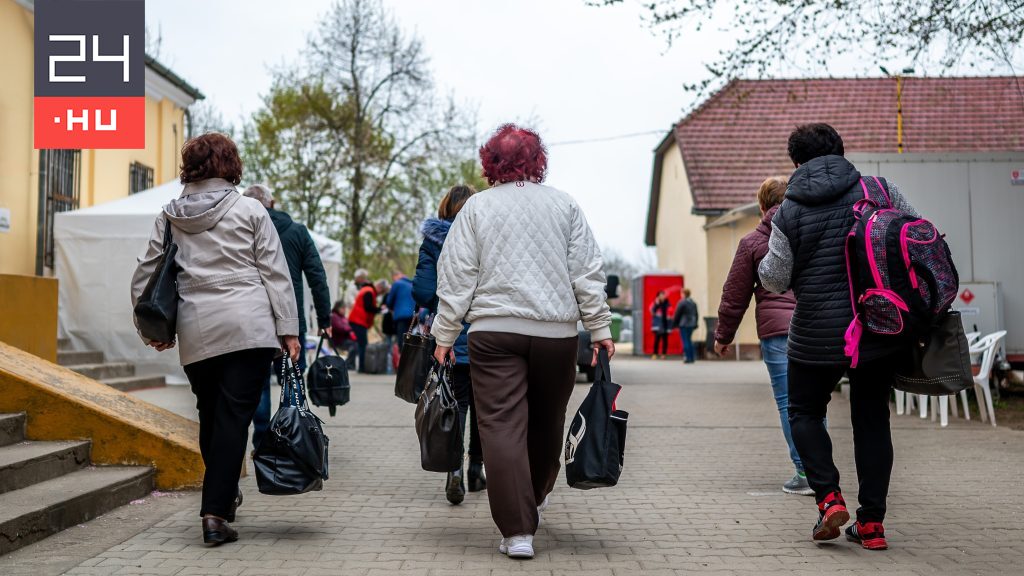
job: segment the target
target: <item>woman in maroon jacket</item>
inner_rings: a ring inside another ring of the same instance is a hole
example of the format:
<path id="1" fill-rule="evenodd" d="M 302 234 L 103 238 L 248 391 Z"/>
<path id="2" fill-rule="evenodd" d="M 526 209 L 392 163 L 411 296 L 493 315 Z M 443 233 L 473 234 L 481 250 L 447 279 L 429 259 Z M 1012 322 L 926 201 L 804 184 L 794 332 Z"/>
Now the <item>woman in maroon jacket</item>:
<path id="1" fill-rule="evenodd" d="M 740 241 L 728 276 L 724 286 L 715 335 L 715 351 L 720 355 L 727 354 L 753 294 L 756 302 L 755 313 L 763 359 L 768 369 L 783 431 L 796 472 L 795 476 L 783 485 L 783 492 L 806 495 L 814 495 L 807 482 L 800 458 L 793 444 L 788 416 L 787 344 L 790 322 L 796 302 L 792 292 L 778 294 L 767 291 L 760 284 L 757 267 L 767 252 L 771 228 L 771 220 L 783 200 L 788 181 L 785 176 L 770 177 L 762 183 L 757 195 L 763 218 L 758 227 Z"/>

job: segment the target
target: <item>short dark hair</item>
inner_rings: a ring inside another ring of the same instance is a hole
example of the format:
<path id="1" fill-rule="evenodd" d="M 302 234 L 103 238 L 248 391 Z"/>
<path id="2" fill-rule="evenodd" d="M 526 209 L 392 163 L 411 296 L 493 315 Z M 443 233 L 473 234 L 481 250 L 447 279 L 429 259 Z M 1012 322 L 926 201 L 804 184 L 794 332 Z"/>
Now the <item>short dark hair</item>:
<path id="1" fill-rule="evenodd" d="M 182 163 L 180 169 L 180 181 L 184 184 L 212 178 L 222 178 L 236 185 L 240 184 L 242 173 L 242 163 L 235 143 L 227 136 L 221 133 L 211 132 L 190 139 L 184 143 L 181 151 Z"/>
<path id="2" fill-rule="evenodd" d="M 811 123 L 798 126 L 791 134 L 788 141 L 788 153 L 792 161 L 796 164 L 803 164 L 817 157 L 831 155 L 844 156 L 843 140 L 838 133 L 832 126 L 822 123 Z"/>

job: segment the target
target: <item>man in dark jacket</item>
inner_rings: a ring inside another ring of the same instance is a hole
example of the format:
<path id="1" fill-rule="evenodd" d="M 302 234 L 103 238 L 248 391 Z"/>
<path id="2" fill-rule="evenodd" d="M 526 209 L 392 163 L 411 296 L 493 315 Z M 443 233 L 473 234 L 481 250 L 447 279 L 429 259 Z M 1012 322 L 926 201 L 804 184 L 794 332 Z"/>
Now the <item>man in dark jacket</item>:
<path id="1" fill-rule="evenodd" d="M 309 285 L 316 313 L 319 335 L 331 336 L 331 309 L 330 294 L 325 271 L 316 246 L 305 226 L 294 221 L 287 213 L 274 209 L 275 202 L 270 189 L 261 183 L 248 187 L 244 194 L 261 202 L 268 211 L 280 239 L 288 266 L 299 314 L 299 343 L 305 346 L 307 312 L 304 305 L 303 280 L 303 273 Z M 269 377 L 265 385 L 262 398 L 254 418 L 253 446 L 257 447 L 269 425 L 271 408 L 270 395 L 270 384 Z M 304 373 L 306 365 L 305 353 L 299 355 L 298 366 Z"/>
<path id="2" fill-rule="evenodd" d="M 854 316 L 845 256 L 845 239 L 854 222 L 853 204 L 864 198 L 860 172 L 845 158 L 842 138 L 827 124 L 810 124 L 798 127 L 789 137 L 788 153 L 795 166 L 784 201 L 773 219 L 768 251 L 758 268 L 763 287 L 781 294 L 792 287 L 797 300 L 789 335 L 789 415 L 793 438 L 818 504 L 819 518 L 811 534 L 814 540 L 835 539 L 850 516 L 840 491 L 839 474 L 832 459 L 832 444 L 825 425 L 826 408 L 832 393 L 845 371 L 851 379 L 850 400 L 859 488 L 857 522 L 846 530 L 847 537 L 869 549 L 886 549 L 883 524 L 893 459 L 888 403 L 895 369 L 907 356 L 906 341 L 866 333 L 861 340 L 859 364 L 853 369 L 844 351 L 844 335 Z M 909 214 L 917 214 L 893 185 L 887 187 L 892 207 Z"/>
<path id="3" fill-rule="evenodd" d="M 699 324 L 699 315 L 697 305 L 691 297 L 691 291 L 684 288 L 683 293 L 684 297 L 678 304 L 674 312 L 673 325 L 679 329 L 684 351 L 684 363 L 692 363 L 695 361 L 695 351 L 692 336 Z"/>
<path id="4" fill-rule="evenodd" d="M 792 292 L 777 294 L 764 290 L 757 275 L 757 267 L 768 251 L 768 243 L 771 231 L 771 221 L 783 199 L 787 184 L 787 177 L 778 176 L 765 179 L 757 194 L 762 220 L 755 230 L 743 237 L 739 243 L 731 268 L 725 283 L 718 313 L 718 322 L 714 337 L 716 354 L 726 355 L 753 296 L 756 302 L 755 313 L 762 356 L 768 370 L 783 432 L 796 473 L 782 488 L 785 493 L 812 495 L 801 461 L 792 439 L 788 413 L 787 345 L 790 321 L 796 302 Z"/>

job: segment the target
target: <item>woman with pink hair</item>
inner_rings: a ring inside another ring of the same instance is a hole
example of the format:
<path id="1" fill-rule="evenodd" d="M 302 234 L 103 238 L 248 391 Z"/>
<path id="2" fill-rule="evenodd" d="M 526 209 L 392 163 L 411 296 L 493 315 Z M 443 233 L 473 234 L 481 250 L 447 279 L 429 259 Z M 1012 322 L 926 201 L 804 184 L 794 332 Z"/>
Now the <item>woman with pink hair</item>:
<path id="1" fill-rule="evenodd" d="M 502 125 L 479 152 L 485 176 L 492 187 L 469 198 L 452 225 L 438 262 L 438 311 L 432 328 L 437 344 L 435 359 L 445 362 L 465 322 L 470 323 L 469 348 L 472 383 L 488 480 L 488 495 L 492 516 L 502 535 L 499 552 L 515 558 L 533 558 L 533 537 L 558 474 L 566 409 L 575 380 L 579 320 L 591 334 L 596 362 L 598 347 L 614 354 L 601 253 L 582 211 L 572 196 L 542 184 L 547 168 L 546 152 L 537 133 L 511 124 Z"/>

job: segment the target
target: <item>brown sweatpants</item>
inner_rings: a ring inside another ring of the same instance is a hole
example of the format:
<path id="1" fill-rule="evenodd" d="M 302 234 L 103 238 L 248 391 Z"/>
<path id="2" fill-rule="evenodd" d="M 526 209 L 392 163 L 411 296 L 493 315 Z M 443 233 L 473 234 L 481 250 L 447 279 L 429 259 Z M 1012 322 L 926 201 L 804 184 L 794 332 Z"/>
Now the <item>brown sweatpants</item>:
<path id="1" fill-rule="evenodd" d="M 535 534 L 538 524 L 537 507 L 552 489 L 559 473 L 566 409 L 575 381 L 578 337 L 556 339 L 495 332 L 472 332 L 469 338 L 470 359 L 475 407 L 479 418 L 479 428 L 488 480 L 487 491 L 492 517 L 504 537 Z"/>

